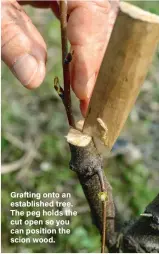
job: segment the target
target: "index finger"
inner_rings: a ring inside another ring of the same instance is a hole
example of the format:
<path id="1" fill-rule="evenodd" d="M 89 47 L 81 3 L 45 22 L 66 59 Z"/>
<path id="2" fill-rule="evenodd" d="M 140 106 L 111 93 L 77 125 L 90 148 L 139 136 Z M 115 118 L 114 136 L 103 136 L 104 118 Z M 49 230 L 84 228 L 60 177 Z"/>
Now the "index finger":
<path id="1" fill-rule="evenodd" d="M 77 96 L 81 101 L 81 107 L 83 114 L 85 114 L 97 76 L 103 57 L 112 29 L 117 14 L 118 4 L 118 0 L 112 2 L 112 4 L 107 0 L 96 0 L 92 1 L 68 1 L 68 7 L 69 15 L 67 31 L 68 33 L 68 38 L 71 44 L 71 47 L 74 52 L 73 59 L 71 63 L 71 84 L 74 91 Z"/>

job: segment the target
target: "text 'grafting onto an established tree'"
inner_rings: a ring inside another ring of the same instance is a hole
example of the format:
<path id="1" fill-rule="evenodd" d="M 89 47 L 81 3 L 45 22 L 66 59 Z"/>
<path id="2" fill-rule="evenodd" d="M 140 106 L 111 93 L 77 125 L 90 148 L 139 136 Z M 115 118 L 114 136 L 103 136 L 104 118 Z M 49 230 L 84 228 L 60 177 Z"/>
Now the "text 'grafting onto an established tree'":
<path id="1" fill-rule="evenodd" d="M 71 195 L 70 193 L 59 193 L 55 192 L 49 193 L 45 193 L 23 192 L 24 193 L 11 192 L 10 213 L 10 243 L 55 243 L 57 234 L 62 235 L 69 235 L 71 232 L 70 225 L 70 221 L 71 217 L 77 216 L 77 212 L 78 211 L 74 210 Z"/>

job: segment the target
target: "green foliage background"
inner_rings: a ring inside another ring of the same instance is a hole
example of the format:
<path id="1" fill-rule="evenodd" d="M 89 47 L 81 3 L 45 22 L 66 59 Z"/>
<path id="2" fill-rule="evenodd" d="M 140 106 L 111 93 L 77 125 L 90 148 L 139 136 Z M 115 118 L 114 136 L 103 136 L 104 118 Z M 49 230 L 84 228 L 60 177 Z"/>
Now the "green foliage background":
<path id="1" fill-rule="evenodd" d="M 36 156 L 28 162 L 22 164 L 19 170 L 2 175 L 2 252 L 14 253 L 61 252 L 100 252 L 100 238 L 97 230 L 92 224 L 89 209 L 82 190 L 75 174 L 69 168 L 69 150 L 64 137 L 68 130 L 65 113 L 61 102 L 55 93 L 53 87 L 53 80 L 55 76 L 62 77 L 61 66 L 61 57 L 59 25 L 58 21 L 49 10 L 36 10 L 30 7 L 26 7 L 26 10 L 32 18 L 33 22 L 37 27 L 47 42 L 48 53 L 47 74 L 43 85 L 35 91 L 29 91 L 22 87 L 3 63 L 2 65 L 2 164 L 11 163 L 20 159 L 29 149 L 33 149 L 33 155 L 36 150 Z M 118 208 L 125 220 L 129 219 L 140 214 L 148 203 L 154 198 L 158 191 L 158 183 L 157 179 L 159 158 L 158 153 L 159 145 L 159 85 L 159 52 L 157 52 L 146 81 L 124 129 L 121 135 L 129 144 L 133 144 L 136 149 L 141 152 L 141 158 L 131 163 L 127 161 L 128 155 L 122 154 L 112 157 L 105 161 L 105 171 L 112 185 L 115 199 Z M 10 227 L 9 223 L 10 215 L 9 208 L 11 191 L 21 192 L 26 190 L 37 192 L 70 192 L 72 195 L 72 201 L 79 214 L 78 216 L 71 219 L 71 227 L 72 231 L 70 236 L 56 236 L 56 245 L 46 244 L 22 244 L 14 245 L 9 242 L 9 233 Z M 158 1 L 139 1 L 134 3 L 141 7 L 154 13 L 159 14 L 159 5 Z M 80 117 L 77 100 L 74 95 L 74 113 L 77 119 Z"/>

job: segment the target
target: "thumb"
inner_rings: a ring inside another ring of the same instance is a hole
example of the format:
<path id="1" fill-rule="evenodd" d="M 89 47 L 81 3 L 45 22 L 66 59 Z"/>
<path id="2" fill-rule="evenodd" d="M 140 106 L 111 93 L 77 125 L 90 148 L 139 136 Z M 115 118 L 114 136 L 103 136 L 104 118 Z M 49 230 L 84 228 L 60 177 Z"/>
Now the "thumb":
<path id="1" fill-rule="evenodd" d="M 16 0 L 2 0 L 2 23 L 1 27 L 2 39 L 1 47 L 2 59 L 8 66 L 13 73 L 19 80 L 23 85 L 30 89 L 38 87 L 42 82 L 45 76 L 46 51 L 46 46 L 44 40 L 34 26 L 31 21 L 22 8 L 17 2 Z"/>

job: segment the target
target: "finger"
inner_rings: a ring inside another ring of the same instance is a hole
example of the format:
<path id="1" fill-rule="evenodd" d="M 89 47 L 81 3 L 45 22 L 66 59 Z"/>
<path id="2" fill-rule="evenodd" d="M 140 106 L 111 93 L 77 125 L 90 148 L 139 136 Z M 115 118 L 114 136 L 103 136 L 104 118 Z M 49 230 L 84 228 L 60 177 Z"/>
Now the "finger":
<path id="1" fill-rule="evenodd" d="M 15 0 L 2 0 L 2 59 L 8 66 L 14 74 L 24 86 L 30 89 L 38 87 L 42 82 L 45 76 L 46 51 L 46 46 L 44 40 L 34 26 L 31 21 L 22 8 Z"/>
<path id="2" fill-rule="evenodd" d="M 70 41 L 72 48 L 74 51 L 73 59 L 71 63 L 71 81 L 72 87 L 74 91 L 77 96 L 81 101 L 81 109 L 83 113 L 87 109 L 89 101 L 99 70 L 108 41 L 115 19 L 117 12 L 117 7 L 115 10 L 110 4 L 107 0 L 98 0 L 94 1 L 69 1 L 69 14 L 70 14 L 68 22 L 68 37 Z M 114 15 L 111 14 L 114 13 Z"/>

